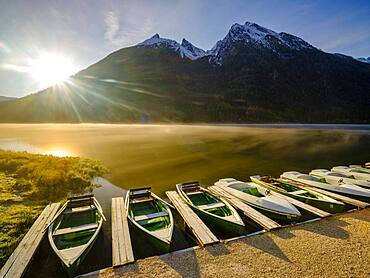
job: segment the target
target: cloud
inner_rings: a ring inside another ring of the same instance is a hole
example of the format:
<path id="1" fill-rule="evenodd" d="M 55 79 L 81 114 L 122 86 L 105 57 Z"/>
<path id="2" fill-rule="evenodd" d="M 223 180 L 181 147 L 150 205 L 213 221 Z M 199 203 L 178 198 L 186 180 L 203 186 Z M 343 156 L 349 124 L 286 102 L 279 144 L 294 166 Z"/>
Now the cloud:
<path id="1" fill-rule="evenodd" d="M 11 50 L 4 42 L 0 41 L 0 51 L 2 51 L 6 53 L 10 53 L 11 51 Z"/>
<path id="2" fill-rule="evenodd" d="M 11 71 L 22 72 L 27 73 L 25 72 L 29 72 L 29 67 L 16 65 L 12 64 L 2 64 L 0 67 L 3 69 Z"/>
<path id="3" fill-rule="evenodd" d="M 105 39 L 111 44 L 117 46 L 130 46 L 138 43 L 146 38 L 151 35 L 152 29 L 152 22 L 150 18 L 146 18 L 135 13 L 128 14 L 123 17 L 119 18 L 115 12 L 111 11 L 105 14 L 104 20 L 106 28 L 105 35 Z M 139 17 L 142 21 L 137 21 Z"/>
<path id="4" fill-rule="evenodd" d="M 109 41 L 113 43 L 115 40 L 120 27 L 119 24 L 119 20 L 115 13 L 113 12 L 108 12 L 105 17 L 104 22 L 105 20 L 106 27 L 105 38 Z"/>

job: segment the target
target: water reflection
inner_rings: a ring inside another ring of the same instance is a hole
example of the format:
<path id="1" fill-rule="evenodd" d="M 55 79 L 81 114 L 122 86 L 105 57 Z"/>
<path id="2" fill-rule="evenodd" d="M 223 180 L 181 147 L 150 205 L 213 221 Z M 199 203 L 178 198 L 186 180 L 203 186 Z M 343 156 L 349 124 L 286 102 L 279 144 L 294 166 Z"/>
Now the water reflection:
<path id="1" fill-rule="evenodd" d="M 62 124 L 42 124 L 14 125 L 0 125 L 0 149 L 24 150 L 34 153 L 45 153 L 61 156 L 81 156 L 101 160 L 110 170 L 106 178 L 115 184 L 125 189 L 150 185 L 155 193 L 163 197 L 166 190 L 173 190 L 175 184 L 191 180 L 199 180 L 206 186 L 211 185 L 220 178 L 229 177 L 245 180 L 251 175 L 260 174 L 280 175 L 283 171 L 294 170 L 307 173 L 314 168 L 329 168 L 336 165 L 361 164 L 368 160 L 368 151 L 370 147 L 370 126 L 358 126 L 347 129 L 343 126 L 316 126 L 312 128 L 282 127 L 210 126 L 152 125 L 125 125 L 81 124 L 76 125 Z"/>

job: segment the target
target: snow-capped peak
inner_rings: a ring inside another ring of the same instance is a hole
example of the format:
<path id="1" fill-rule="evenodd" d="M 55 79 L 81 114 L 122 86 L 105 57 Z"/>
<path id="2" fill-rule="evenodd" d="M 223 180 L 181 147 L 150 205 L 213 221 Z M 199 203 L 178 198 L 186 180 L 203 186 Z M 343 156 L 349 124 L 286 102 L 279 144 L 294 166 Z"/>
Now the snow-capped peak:
<path id="1" fill-rule="evenodd" d="M 206 53 L 204 50 L 196 47 L 185 39 L 184 37 L 182 40 L 181 46 L 180 48 L 182 53 L 187 57 L 193 60 L 204 56 Z"/>
<path id="2" fill-rule="evenodd" d="M 174 40 L 163 38 L 160 37 L 158 33 L 156 34 L 150 38 L 138 44 L 138 46 L 154 46 L 165 45 L 170 46 L 177 47 L 179 44 Z"/>
<path id="3" fill-rule="evenodd" d="M 148 39 L 137 45 L 139 47 L 147 46 L 154 47 L 158 47 L 162 46 L 167 47 L 174 50 L 177 53 L 183 58 L 185 57 L 194 60 L 204 56 L 206 52 L 205 51 L 201 49 L 196 47 L 189 42 L 185 39 L 183 39 L 181 44 L 180 44 L 174 40 L 163 38 L 160 37 L 159 34 L 155 34 L 155 35 Z"/>
<path id="4" fill-rule="evenodd" d="M 361 62 L 370 64 L 370 57 L 366 58 L 362 57 L 356 59 Z"/>
<path id="5" fill-rule="evenodd" d="M 216 44 L 207 54 L 215 56 L 214 60 L 218 63 L 220 63 L 230 46 L 231 46 L 235 43 L 243 43 L 256 45 L 257 47 L 268 48 L 273 51 L 277 52 L 277 46 L 281 47 L 282 46 L 290 49 L 299 50 L 306 48 L 314 48 L 311 45 L 298 37 L 283 32 L 279 33 L 261 26 L 255 23 L 247 21 L 244 25 L 236 23 L 232 25 L 228 33 L 223 40 L 218 41 Z"/>

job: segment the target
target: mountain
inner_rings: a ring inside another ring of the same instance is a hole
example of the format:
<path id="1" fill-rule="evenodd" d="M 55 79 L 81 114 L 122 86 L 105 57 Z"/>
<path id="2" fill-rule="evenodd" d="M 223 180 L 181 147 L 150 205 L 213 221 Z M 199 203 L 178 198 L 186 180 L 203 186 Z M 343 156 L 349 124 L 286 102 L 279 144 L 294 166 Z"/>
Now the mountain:
<path id="1" fill-rule="evenodd" d="M 154 36 L 137 45 L 139 47 L 166 47 L 173 50 L 180 55 L 181 58 L 185 57 L 194 60 L 204 56 L 206 53 L 205 51 L 201 49 L 196 47 L 189 42 L 185 39 L 183 39 L 181 44 L 173 40 L 159 37 L 159 34 L 155 34 Z"/>
<path id="2" fill-rule="evenodd" d="M 358 58 L 357 59 L 357 60 L 362 62 L 370 64 L 370 57 L 366 58 L 362 57 Z"/>
<path id="3" fill-rule="evenodd" d="M 224 38 L 217 42 L 208 52 L 196 47 L 184 39 L 179 43 L 170 39 L 162 38 L 157 34 L 137 45 L 121 49 L 74 75 L 62 86 L 55 86 L 34 94 L 9 102 L 0 103 L 0 121 L 5 122 L 125 122 L 129 123 L 144 122 L 201 122 L 232 123 L 259 122 L 338 123 L 370 123 L 370 65 L 344 55 L 326 53 L 298 37 L 283 32 L 279 33 L 250 22 L 243 24 L 234 24 Z"/>
<path id="4" fill-rule="evenodd" d="M 233 25 L 224 39 L 217 42 L 215 46 L 207 53 L 212 56 L 212 60 L 217 63 L 221 63 L 224 57 L 228 55 L 228 51 L 234 46 L 240 44 L 253 46 L 259 49 L 268 49 L 276 53 L 282 54 L 287 51 L 294 50 L 315 49 L 313 46 L 301 39 L 292 35 L 285 33 L 278 33 L 250 22 L 246 22 L 243 26 L 237 23 Z"/>
<path id="5" fill-rule="evenodd" d="M 9 101 L 17 99 L 14 97 L 0 96 L 0 102 Z"/>

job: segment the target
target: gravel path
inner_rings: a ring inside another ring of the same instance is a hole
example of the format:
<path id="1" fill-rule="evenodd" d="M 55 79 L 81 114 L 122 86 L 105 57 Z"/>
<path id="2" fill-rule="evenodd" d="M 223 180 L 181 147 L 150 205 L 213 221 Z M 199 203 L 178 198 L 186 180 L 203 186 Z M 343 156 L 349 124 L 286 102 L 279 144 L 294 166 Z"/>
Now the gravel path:
<path id="1" fill-rule="evenodd" d="M 313 277 L 370 277 L 370 208 L 329 218 L 323 220 L 283 229 L 246 238 L 223 244 L 219 244 L 202 249 L 182 253 L 172 254 L 140 260 L 133 264 L 115 269 L 107 269 L 99 275 L 94 275 L 90 277 L 183 277 Z"/>

